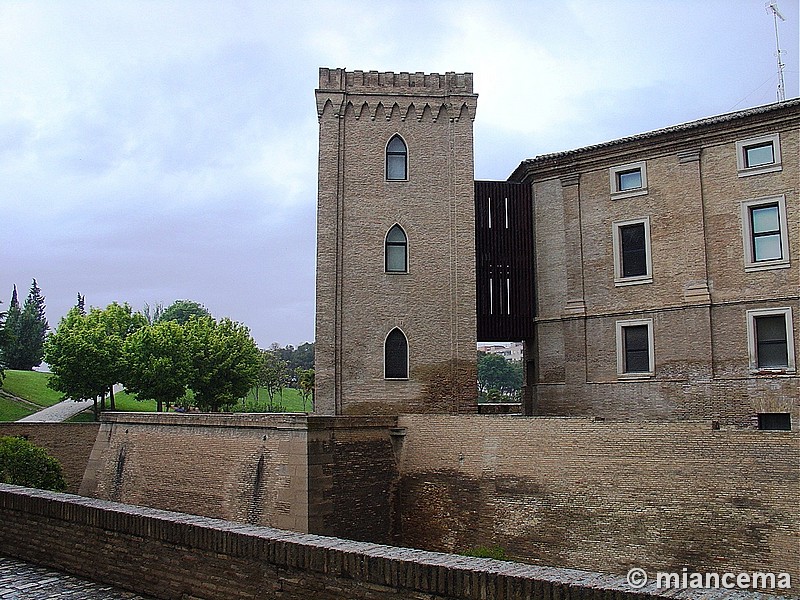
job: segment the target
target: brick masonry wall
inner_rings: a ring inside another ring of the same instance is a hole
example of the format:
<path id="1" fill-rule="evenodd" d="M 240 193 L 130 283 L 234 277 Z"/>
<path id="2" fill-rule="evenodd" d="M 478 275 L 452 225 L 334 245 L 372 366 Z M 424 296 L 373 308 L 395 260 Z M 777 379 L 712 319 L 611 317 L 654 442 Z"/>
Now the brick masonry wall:
<path id="1" fill-rule="evenodd" d="M 60 461 L 68 492 L 75 493 L 79 491 L 89 458 L 96 439 L 100 424 L 84 423 L 67 424 L 57 423 L 0 423 L 0 436 L 21 436 L 46 449 L 48 453 Z"/>
<path id="2" fill-rule="evenodd" d="M 760 412 L 790 412 L 795 429 L 800 428 L 800 381 L 796 369 L 780 374 L 750 373 L 746 310 L 790 307 L 794 320 L 795 360 L 800 352 L 800 301 L 798 297 L 800 235 L 798 149 L 800 142 L 798 106 L 679 133 L 584 149 L 559 160 L 543 161 L 528 172 L 534 196 L 536 254 L 537 320 L 535 339 L 528 342 L 534 356 L 532 413 L 539 415 L 600 416 L 609 419 L 719 419 L 728 424 L 751 424 Z M 745 267 L 741 202 L 780 195 L 786 197 L 789 267 L 746 272 Z M 649 218 L 652 283 L 616 286 L 614 280 L 613 222 Z M 617 374 L 616 321 L 641 318 L 653 319 L 655 358 L 654 376 L 634 383 Z M 745 177 L 737 176 L 736 141 L 778 132 L 783 159 L 781 170 Z M 611 194 L 609 168 L 636 162 L 646 163 L 647 193 L 621 198 Z"/>
<path id="3" fill-rule="evenodd" d="M 398 476 L 388 429 L 396 423 L 395 417 L 321 417 L 301 415 L 226 414 L 222 415 L 106 413 L 80 491 L 81 495 L 231 520 L 244 523 L 381 542 L 391 542 L 391 489 Z"/>
<path id="4" fill-rule="evenodd" d="M 318 414 L 375 415 L 403 412 L 476 412 L 474 225 L 473 121 L 477 107 L 470 74 L 401 74 L 321 69 L 317 103 L 319 122 L 319 175 L 317 236 L 316 399 Z M 384 344 L 388 333 L 397 326 L 407 338 L 410 372 L 407 380 L 384 378 Z M 398 223 L 408 236 L 408 273 L 385 273 L 384 245 L 387 232 Z M 392 181 L 385 179 L 385 148 L 395 133 L 401 135 L 408 148 L 408 180 Z"/>
<path id="5" fill-rule="evenodd" d="M 527 598 L 534 600 L 643 600 L 662 596 L 650 587 L 637 591 L 629 589 L 621 578 L 580 571 L 531 566 L 420 551 L 291 532 L 59 494 L 0 484 L 0 548 L 3 554 L 166 600 L 193 599 L 221 600 L 251 598 L 293 600 L 394 600 L 399 597 L 420 600 L 507 600 Z M 675 598 L 718 598 L 716 593 L 693 590 L 668 596 Z M 731 594 L 731 598 L 748 596 Z"/>
<path id="6" fill-rule="evenodd" d="M 536 564 L 595 570 L 619 575 L 636 566 L 652 571 L 765 571 L 788 571 L 795 582 L 800 581 L 797 553 L 800 522 L 800 432 L 712 430 L 710 422 L 660 423 L 607 423 L 575 418 L 525 418 L 509 416 L 401 416 L 397 422 L 406 432 L 400 453 L 399 524 L 402 544 L 436 551 L 459 552 L 480 546 L 501 546 L 511 555 Z"/>

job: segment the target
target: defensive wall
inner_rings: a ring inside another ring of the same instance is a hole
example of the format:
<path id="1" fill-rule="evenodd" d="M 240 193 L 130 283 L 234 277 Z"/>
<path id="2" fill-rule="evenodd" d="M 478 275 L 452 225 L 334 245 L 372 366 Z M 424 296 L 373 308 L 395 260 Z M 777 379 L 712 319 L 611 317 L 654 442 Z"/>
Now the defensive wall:
<path id="1" fill-rule="evenodd" d="M 481 546 L 500 546 L 509 556 L 542 566 L 584 569 L 619 576 L 636 566 L 652 572 L 689 570 L 701 572 L 773 571 L 790 573 L 796 590 L 800 576 L 797 554 L 800 538 L 800 432 L 717 427 L 712 421 L 656 422 L 608 422 L 587 418 L 552 418 L 503 415 L 401 415 L 397 417 L 320 417 L 301 415 L 170 415 L 105 414 L 81 486 L 81 495 L 251 524 L 443 552 L 463 552 Z M 62 456 L 43 440 L 57 435 L 58 427 L 26 424 L 42 432 L 30 436 Z M 13 425 L 0 425 L 0 434 L 10 433 Z"/>
<path id="2" fill-rule="evenodd" d="M 78 493 L 85 473 L 90 453 L 97 437 L 99 424 L 93 423 L 76 423 L 72 424 L 58 423 L 36 423 L 2 422 L 0 426 L 0 435 L 23 437 L 35 444 L 44 448 L 61 462 L 63 475 L 67 486 L 66 492 Z"/>
<path id="3" fill-rule="evenodd" d="M 641 600 L 662 597 L 655 589 L 629 590 L 623 578 L 565 569 L 556 569 L 428 552 L 286 531 L 121 504 L 0 484 L 0 544 L 3 554 L 166 600 L 212 598 L 219 600 L 247 598 L 294 600 L 394 600 L 398 598 L 422 600 L 501 600 L 523 598 L 534 600 Z M 673 598 L 719 598 L 716 592 L 690 590 L 668 595 Z M 745 593 L 733 592 L 727 598 L 750 597 Z"/>

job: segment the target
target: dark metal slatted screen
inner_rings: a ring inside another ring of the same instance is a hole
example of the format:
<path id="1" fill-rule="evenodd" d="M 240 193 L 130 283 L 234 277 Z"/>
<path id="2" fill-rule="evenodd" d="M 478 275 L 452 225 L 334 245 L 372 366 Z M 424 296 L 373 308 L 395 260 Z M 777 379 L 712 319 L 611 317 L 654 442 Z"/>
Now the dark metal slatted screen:
<path id="1" fill-rule="evenodd" d="M 531 190 L 529 185 L 507 182 L 475 181 L 476 222 L 477 337 L 482 341 L 516 341 L 533 338 L 535 309 L 534 286 L 533 233 Z"/>

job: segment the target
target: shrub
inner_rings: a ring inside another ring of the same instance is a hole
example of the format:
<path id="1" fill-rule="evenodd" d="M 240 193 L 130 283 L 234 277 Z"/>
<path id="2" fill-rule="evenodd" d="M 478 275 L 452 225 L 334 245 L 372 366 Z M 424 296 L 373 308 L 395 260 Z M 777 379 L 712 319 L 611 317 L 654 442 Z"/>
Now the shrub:
<path id="1" fill-rule="evenodd" d="M 498 560 L 510 560 L 507 556 L 504 548 L 498 546 L 486 547 L 481 546 L 467 550 L 461 554 L 467 556 L 481 558 L 490 558 Z"/>
<path id="2" fill-rule="evenodd" d="M 61 465 L 58 460 L 51 456 L 42 448 L 20 437 L 2 436 L 0 440 L 0 482 L 16 485 L 60 492 L 66 490 L 66 484 L 63 478 Z"/>

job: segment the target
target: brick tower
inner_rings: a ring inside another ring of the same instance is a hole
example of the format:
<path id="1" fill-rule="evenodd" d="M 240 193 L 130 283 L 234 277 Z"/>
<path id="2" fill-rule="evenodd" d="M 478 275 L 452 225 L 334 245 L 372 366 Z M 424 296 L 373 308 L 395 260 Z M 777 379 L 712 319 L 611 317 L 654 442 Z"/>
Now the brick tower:
<path id="1" fill-rule="evenodd" d="M 473 92 L 472 73 L 383 73 L 321 68 L 316 99 L 319 122 L 319 169 L 317 251 L 316 332 L 316 410 L 318 414 L 341 415 L 437 412 L 474 412 L 476 403 L 475 223 L 474 208 L 473 128 L 477 97 Z"/>

